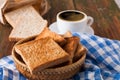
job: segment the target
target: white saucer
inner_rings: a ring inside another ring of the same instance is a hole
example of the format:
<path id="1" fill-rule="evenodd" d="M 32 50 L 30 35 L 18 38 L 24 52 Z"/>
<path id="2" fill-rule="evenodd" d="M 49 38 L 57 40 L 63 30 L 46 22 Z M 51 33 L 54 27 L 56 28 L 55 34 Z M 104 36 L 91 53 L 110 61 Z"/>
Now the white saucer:
<path id="1" fill-rule="evenodd" d="M 59 34 L 60 33 L 57 27 L 57 23 L 55 22 L 53 23 L 49 26 L 49 28 L 50 30 Z M 85 33 L 94 35 L 94 31 L 89 25 L 89 27 L 85 29 L 85 31 L 79 33 Z"/>

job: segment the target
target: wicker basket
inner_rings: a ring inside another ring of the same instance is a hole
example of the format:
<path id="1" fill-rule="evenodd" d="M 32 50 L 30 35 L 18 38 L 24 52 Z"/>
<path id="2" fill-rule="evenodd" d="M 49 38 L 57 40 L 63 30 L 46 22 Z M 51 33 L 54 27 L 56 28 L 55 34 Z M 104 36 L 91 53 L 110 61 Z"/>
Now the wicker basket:
<path id="1" fill-rule="evenodd" d="M 43 70 L 40 72 L 39 72 L 36 74 L 31 75 L 29 70 L 27 66 L 23 61 L 20 55 L 18 55 L 15 51 L 13 46 L 12 54 L 16 67 L 24 76 L 31 80 L 66 80 L 73 76 L 74 75 L 78 72 L 79 72 L 80 69 L 83 65 L 85 60 L 86 54 L 83 54 L 81 58 L 77 61 L 70 65 L 68 65 L 61 67 L 54 68 L 50 68 Z M 34 37 L 30 37 L 23 40 L 21 40 L 14 45 L 17 45 L 31 40 L 34 40 L 35 36 Z"/>

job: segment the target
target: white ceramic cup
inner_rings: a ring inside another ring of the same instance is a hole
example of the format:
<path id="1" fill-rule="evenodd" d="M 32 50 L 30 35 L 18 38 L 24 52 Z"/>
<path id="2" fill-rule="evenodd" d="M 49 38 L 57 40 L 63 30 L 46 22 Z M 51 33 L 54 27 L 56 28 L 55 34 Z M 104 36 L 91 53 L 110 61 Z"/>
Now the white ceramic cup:
<path id="1" fill-rule="evenodd" d="M 91 26 L 94 21 L 92 17 L 88 16 L 83 12 L 76 10 L 64 10 L 66 11 L 62 11 L 57 14 L 57 26 L 60 34 L 64 34 L 65 32 L 69 31 L 73 33 L 75 32 L 84 33 L 85 29 L 90 26 Z M 61 15 L 66 12 L 70 12 L 68 11 L 72 12 L 70 11 L 75 12 L 77 12 L 81 14 L 83 14 L 84 17 L 82 19 L 73 21 L 68 20 L 60 18 L 60 14 Z"/>

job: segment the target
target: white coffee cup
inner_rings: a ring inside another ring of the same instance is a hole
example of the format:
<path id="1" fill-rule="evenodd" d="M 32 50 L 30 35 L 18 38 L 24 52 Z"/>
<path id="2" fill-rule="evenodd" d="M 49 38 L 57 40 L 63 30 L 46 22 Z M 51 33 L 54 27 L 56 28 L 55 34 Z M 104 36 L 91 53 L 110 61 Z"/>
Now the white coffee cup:
<path id="1" fill-rule="evenodd" d="M 92 17 L 88 16 L 83 12 L 76 10 L 64 10 L 66 11 L 62 11 L 57 14 L 57 26 L 60 34 L 63 34 L 68 31 L 73 32 L 71 33 L 77 32 L 81 33 L 82 32 L 83 33 L 87 27 L 91 26 L 93 22 L 94 21 Z M 72 13 L 73 14 L 75 15 L 73 16 L 72 17 L 72 18 L 68 18 L 66 17 L 70 17 Z M 78 16 L 79 14 L 79 18 Z M 75 17 L 74 19 L 73 17 Z M 74 20 L 75 19 L 77 20 Z"/>

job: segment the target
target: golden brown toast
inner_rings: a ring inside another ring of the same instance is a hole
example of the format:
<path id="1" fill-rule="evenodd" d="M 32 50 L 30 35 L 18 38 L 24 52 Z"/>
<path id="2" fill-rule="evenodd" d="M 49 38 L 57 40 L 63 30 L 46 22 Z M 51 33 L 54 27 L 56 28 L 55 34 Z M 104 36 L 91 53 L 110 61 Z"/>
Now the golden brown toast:
<path id="1" fill-rule="evenodd" d="M 37 40 L 42 38 L 49 37 L 56 41 L 58 44 L 63 45 L 65 44 L 66 40 L 61 36 L 56 33 L 51 31 L 46 27 L 38 36 L 38 38 L 37 36 L 35 40 Z"/>
<path id="2" fill-rule="evenodd" d="M 74 54 L 76 50 L 79 43 L 80 38 L 79 40 L 79 38 L 74 36 L 75 37 L 72 37 L 66 38 L 66 42 L 67 41 L 64 47 L 63 48 L 70 56 L 70 60 L 69 62 L 71 65 L 72 61 L 72 60 L 74 56 Z"/>
<path id="3" fill-rule="evenodd" d="M 79 43 L 74 55 L 73 60 L 75 62 L 81 58 L 81 56 L 87 52 L 86 48 Z"/>
<path id="4" fill-rule="evenodd" d="M 44 38 L 40 39 L 31 41 L 18 45 L 15 46 L 15 50 L 22 58 L 25 63 L 28 67 L 31 73 L 31 74 L 35 74 L 37 72 L 52 66 L 55 65 L 57 65 L 65 62 L 69 60 L 70 56 L 52 39 L 50 38 Z"/>

